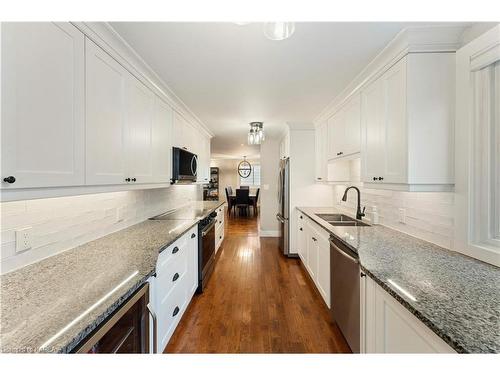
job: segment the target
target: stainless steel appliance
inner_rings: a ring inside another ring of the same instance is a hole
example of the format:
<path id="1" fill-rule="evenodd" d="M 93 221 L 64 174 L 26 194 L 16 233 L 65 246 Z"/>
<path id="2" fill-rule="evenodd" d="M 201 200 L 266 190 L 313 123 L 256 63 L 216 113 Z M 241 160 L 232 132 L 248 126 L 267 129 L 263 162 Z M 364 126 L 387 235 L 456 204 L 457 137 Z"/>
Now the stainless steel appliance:
<path id="1" fill-rule="evenodd" d="M 358 256 L 355 252 L 351 251 L 348 247 L 335 237 L 330 237 L 331 294 L 331 311 L 332 317 L 338 326 L 351 349 L 355 353 L 360 353 L 360 272 Z"/>
<path id="2" fill-rule="evenodd" d="M 216 222 L 215 218 L 217 215 L 214 211 L 205 218 L 200 221 L 198 225 L 198 233 L 199 231 L 198 240 L 199 241 L 198 248 L 198 284 L 197 293 L 202 293 L 205 286 L 214 269 L 215 263 L 215 226 Z"/>
<path id="3" fill-rule="evenodd" d="M 190 152 L 183 148 L 173 147 L 173 152 L 172 179 L 172 184 L 180 181 L 197 181 L 197 155 Z"/>
<path id="4" fill-rule="evenodd" d="M 290 175 L 289 177 L 290 163 L 289 158 L 280 160 L 279 170 L 278 193 L 278 197 L 279 211 L 276 216 L 279 222 L 280 232 L 279 247 L 283 254 L 289 256 L 293 256 L 290 254 L 289 241 L 289 229 L 290 197 Z"/>

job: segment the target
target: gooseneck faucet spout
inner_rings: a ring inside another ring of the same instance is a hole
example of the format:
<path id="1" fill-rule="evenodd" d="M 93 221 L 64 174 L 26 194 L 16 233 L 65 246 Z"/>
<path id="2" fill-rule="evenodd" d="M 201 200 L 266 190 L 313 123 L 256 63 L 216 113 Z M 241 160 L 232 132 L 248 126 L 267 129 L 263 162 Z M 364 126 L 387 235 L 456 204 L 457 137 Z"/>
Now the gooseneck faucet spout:
<path id="1" fill-rule="evenodd" d="M 351 186 L 347 188 L 346 189 L 342 197 L 342 201 L 347 201 L 347 194 L 350 189 L 355 189 L 357 192 L 357 206 L 356 219 L 361 220 L 365 215 L 365 208 L 367 207 L 363 207 L 363 209 L 361 212 L 360 195 L 360 190 L 355 186 Z"/>

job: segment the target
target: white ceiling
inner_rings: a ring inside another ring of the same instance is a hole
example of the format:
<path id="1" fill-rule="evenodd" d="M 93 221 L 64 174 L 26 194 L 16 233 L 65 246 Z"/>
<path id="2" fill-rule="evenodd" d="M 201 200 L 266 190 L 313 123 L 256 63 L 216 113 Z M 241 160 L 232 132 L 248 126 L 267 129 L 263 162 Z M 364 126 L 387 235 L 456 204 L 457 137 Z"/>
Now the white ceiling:
<path id="1" fill-rule="evenodd" d="M 254 157 L 259 154 L 259 147 L 245 145 L 249 121 L 263 121 L 266 134 L 271 136 L 279 134 L 285 122 L 311 122 L 397 33 L 410 24 L 381 22 L 373 23 L 297 23 L 295 34 L 289 39 L 282 41 L 272 41 L 264 38 L 261 22 L 240 26 L 230 23 L 127 22 L 113 22 L 112 26 L 141 56 L 163 80 L 212 131 L 215 135 L 212 141 L 212 152 L 215 157 L 239 157 L 246 155 Z"/>

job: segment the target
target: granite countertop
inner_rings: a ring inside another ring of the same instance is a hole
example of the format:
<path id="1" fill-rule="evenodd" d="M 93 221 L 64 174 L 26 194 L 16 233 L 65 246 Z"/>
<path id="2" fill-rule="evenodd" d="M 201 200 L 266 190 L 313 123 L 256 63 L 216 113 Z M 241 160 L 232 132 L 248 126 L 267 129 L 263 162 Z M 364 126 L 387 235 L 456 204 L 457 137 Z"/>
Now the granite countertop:
<path id="1" fill-rule="evenodd" d="M 178 211 L 173 211 L 165 220 L 148 220 L 9 273 L 0 276 L 0 352 L 70 352 L 154 274 L 158 255 L 162 251 L 204 217 L 224 203 L 221 201 L 192 202 Z M 176 218 L 176 212 L 186 212 L 190 211 L 198 213 L 184 219 Z"/>
<path id="2" fill-rule="evenodd" d="M 500 349 L 500 269 L 496 267 L 389 228 L 380 225 L 363 227 L 335 227 L 318 217 L 315 213 L 337 213 L 339 209 L 322 207 L 321 208 L 301 207 L 298 209 L 344 243 L 352 250 L 358 254 L 361 268 L 414 315 L 459 353 L 498 353 Z M 414 301 L 388 283 L 389 278 L 413 296 Z"/>

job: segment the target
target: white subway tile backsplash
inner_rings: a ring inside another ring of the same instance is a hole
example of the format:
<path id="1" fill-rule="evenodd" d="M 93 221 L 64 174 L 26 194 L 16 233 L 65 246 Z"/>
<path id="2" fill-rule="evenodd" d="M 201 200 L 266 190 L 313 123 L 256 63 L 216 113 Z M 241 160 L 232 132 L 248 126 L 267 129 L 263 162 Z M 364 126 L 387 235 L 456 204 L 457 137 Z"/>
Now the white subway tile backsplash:
<path id="1" fill-rule="evenodd" d="M 355 191 L 349 191 L 347 203 L 341 201 L 345 188 L 351 185 L 357 186 L 361 192 L 361 204 L 366 207 L 366 213 L 368 219 L 373 206 L 377 206 L 381 224 L 437 244 L 446 248 L 452 248 L 454 233 L 454 193 L 448 192 L 401 192 L 389 190 L 366 189 L 360 181 L 360 164 L 359 159 L 350 161 L 352 182 L 347 185 L 334 185 L 334 202 L 338 202 L 338 208 L 352 214 L 356 211 L 357 199 Z M 399 222 L 399 208 L 405 209 L 405 224 Z"/>
<path id="2" fill-rule="evenodd" d="M 192 201 L 202 199 L 201 185 L 176 185 L 168 188 L 119 192 L 13 202 L 0 203 L 1 232 L 0 263 L 0 270 L 2 274 L 48 257 L 140 222 L 150 217 L 185 205 Z M 15 230 L 27 226 L 31 226 L 32 244 L 32 249 L 19 253 L 15 253 Z M 117 212 L 120 208 L 123 221 L 117 221 Z"/>

